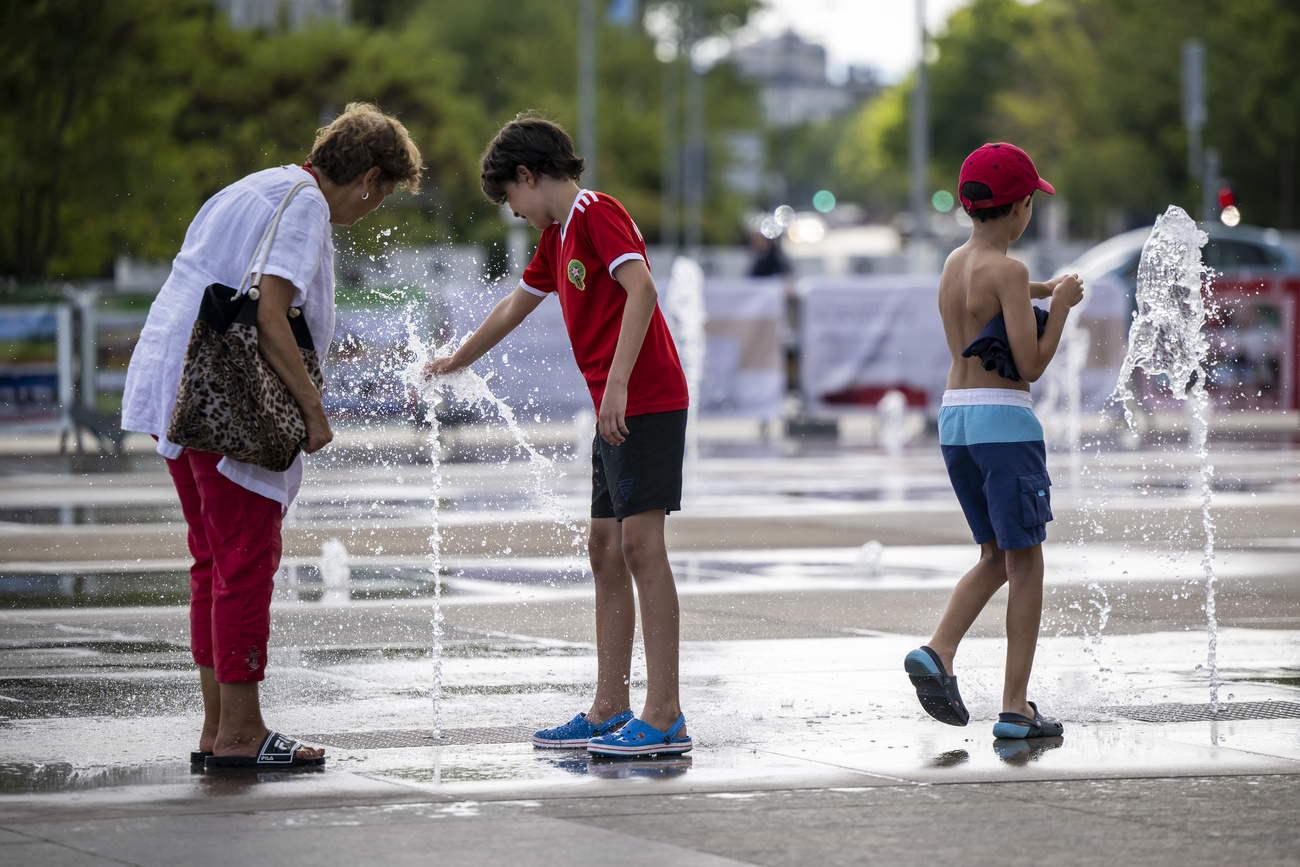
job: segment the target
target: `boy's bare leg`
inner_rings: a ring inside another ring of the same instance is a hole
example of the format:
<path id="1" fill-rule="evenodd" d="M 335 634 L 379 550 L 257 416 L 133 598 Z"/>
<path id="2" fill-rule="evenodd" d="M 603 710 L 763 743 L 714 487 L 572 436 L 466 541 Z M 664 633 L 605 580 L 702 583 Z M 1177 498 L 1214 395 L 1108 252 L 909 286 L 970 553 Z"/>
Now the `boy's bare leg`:
<path id="1" fill-rule="evenodd" d="M 664 534 L 666 514 L 664 510 L 653 510 L 626 517 L 622 523 L 623 557 L 635 580 L 640 602 L 642 630 L 646 653 L 647 675 L 647 693 L 644 708 L 639 718 L 655 728 L 666 731 L 674 724 L 681 713 L 678 678 L 679 632 L 680 613 L 674 579 L 667 555 Z M 677 735 L 686 736 L 684 727 Z"/>
<path id="2" fill-rule="evenodd" d="M 592 518 L 589 536 L 589 557 L 595 580 L 596 636 L 598 669 L 596 695 L 587 715 L 590 722 L 598 724 L 630 708 L 629 682 L 635 627 L 635 603 L 631 577 L 623 556 L 622 529 L 615 518 Z"/>
<path id="3" fill-rule="evenodd" d="M 980 561 L 960 579 L 953 592 L 928 646 L 938 654 L 950 675 L 954 673 L 954 658 L 959 644 L 989 600 L 1008 579 L 1005 554 L 994 541 L 982 543 Z"/>
<path id="4" fill-rule="evenodd" d="M 1027 688 L 1035 653 L 1041 618 L 1043 594 L 1044 565 L 1041 543 L 1031 547 L 1005 552 L 1009 591 L 1006 624 L 1008 642 L 1002 711 L 1016 713 L 1032 718 L 1034 713 L 1027 700 Z"/>
<path id="5" fill-rule="evenodd" d="M 204 720 L 199 743 L 199 750 L 205 752 L 212 752 L 217 738 L 220 726 L 221 700 L 220 686 L 215 677 L 215 671 L 214 667 L 199 666 L 200 679 L 204 708 Z"/>

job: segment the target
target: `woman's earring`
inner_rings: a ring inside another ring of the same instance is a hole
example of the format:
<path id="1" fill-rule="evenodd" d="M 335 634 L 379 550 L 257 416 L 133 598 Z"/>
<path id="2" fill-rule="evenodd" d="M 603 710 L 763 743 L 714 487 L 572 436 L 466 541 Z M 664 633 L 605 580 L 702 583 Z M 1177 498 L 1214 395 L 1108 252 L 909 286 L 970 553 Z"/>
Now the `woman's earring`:
<path id="1" fill-rule="evenodd" d="M 366 192 L 360 197 L 364 200 L 368 199 L 370 193 Z"/>

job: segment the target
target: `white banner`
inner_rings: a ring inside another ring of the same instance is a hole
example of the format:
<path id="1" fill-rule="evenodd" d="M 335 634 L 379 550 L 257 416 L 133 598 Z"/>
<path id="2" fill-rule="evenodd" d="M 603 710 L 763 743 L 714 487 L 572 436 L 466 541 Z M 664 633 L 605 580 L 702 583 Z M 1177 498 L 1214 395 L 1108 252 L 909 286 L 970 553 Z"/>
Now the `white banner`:
<path id="1" fill-rule="evenodd" d="M 704 286 L 706 350 L 700 389 L 700 408 L 703 415 L 727 415 L 772 420 L 780 416 L 785 392 L 786 380 L 782 356 L 782 338 L 785 316 L 785 293 L 781 278 L 706 279 Z"/>
<path id="2" fill-rule="evenodd" d="M 805 412 L 814 417 L 874 408 L 886 392 L 897 390 L 904 394 L 910 406 L 937 415 L 950 364 L 950 360 L 937 307 L 939 275 L 864 275 L 860 276 L 804 278 L 797 286 L 800 308 L 800 376 Z"/>

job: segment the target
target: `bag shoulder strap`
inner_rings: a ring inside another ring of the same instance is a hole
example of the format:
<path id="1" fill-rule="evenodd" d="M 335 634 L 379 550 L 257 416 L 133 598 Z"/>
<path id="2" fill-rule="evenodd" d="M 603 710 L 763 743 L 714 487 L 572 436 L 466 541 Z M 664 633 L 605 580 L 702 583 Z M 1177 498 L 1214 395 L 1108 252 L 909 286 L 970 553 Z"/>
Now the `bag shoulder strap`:
<path id="1" fill-rule="evenodd" d="M 272 218 L 269 220 L 251 260 L 237 288 L 237 293 L 242 293 L 245 285 L 249 280 L 251 275 L 256 281 L 251 285 L 257 285 L 263 275 L 268 260 L 271 247 L 281 218 L 294 196 L 304 188 L 311 185 L 315 182 L 307 179 L 297 183 L 285 194 Z M 259 250 L 262 254 L 261 262 L 254 271 L 254 266 Z"/>

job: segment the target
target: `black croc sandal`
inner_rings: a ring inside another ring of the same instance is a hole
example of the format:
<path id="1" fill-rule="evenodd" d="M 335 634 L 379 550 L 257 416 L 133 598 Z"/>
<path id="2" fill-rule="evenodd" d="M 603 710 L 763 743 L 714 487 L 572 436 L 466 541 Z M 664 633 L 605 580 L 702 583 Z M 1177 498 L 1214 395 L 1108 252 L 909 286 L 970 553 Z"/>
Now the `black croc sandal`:
<path id="1" fill-rule="evenodd" d="M 933 718 L 948 725 L 965 726 L 969 720 L 969 713 L 960 696 L 956 677 L 948 674 L 938 655 L 928 645 L 910 652 L 905 658 L 905 670 L 916 690 L 918 699 L 924 710 Z"/>
<path id="2" fill-rule="evenodd" d="M 1032 719 L 1021 714 L 1004 712 L 999 714 L 999 721 L 994 725 L 993 732 L 995 738 L 1027 739 L 1032 738 L 1057 737 L 1063 734 L 1063 724 L 1056 719 L 1042 717 L 1035 703 L 1029 702 L 1030 707 L 1035 711 Z"/>

